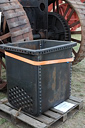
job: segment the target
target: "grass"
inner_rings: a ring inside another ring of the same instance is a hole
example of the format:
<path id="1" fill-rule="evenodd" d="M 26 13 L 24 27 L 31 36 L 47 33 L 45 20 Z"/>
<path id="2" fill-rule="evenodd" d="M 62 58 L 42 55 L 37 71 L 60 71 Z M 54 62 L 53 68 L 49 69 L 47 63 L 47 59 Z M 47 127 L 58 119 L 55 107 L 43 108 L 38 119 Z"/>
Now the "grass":
<path id="1" fill-rule="evenodd" d="M 78 40 L 81 40 L 81 34 L 74 34 L 76 35 L 73 35 L 70 37 Z M 74 49 L 77 53 L 80 47 L 80 44 L 78 43 L 77 42 L 77 46 L 74 47 Z"/>
<path id="2" fill-rule="evenodd" d="M 0 125 L 1 125 L 7 122 L 7 120 L 2 118 L 0 118 Z"/>

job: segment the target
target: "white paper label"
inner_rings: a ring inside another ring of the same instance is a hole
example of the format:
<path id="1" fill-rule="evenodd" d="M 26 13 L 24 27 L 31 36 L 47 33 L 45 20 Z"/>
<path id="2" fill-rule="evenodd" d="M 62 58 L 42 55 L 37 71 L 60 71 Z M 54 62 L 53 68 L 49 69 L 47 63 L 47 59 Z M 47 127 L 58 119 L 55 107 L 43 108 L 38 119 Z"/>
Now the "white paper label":
<path id="1" fill-rule="evenodd" d="M 67 112 L 69 110 L 76 105 L 68 102 L 64 102 L 60 104 L 55 107 L 53 107 L 59 111 L 63 112 Z"/>

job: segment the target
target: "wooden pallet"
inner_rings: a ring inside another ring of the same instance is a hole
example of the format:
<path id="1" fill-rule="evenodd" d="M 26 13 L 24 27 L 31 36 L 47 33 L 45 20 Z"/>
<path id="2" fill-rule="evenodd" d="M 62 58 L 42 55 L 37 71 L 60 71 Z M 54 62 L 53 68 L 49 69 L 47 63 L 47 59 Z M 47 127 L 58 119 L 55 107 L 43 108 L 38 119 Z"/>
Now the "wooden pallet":
<path id="1" fill-rule="evenodd" d="M 51 109 L 45 112 L 45 113 L 38 117 L 36 117 L 29 115 L 24 114 L 26 113 L 20 112 L 19 112 L 12 107 L 8 102 L 6 98 L 2 99 L 0 102 L 0 116 L 9 120 L 10 120 L 19 127 L 21 128 L 21 126 L 24 126 L 24 128 L 33 128 L 31 127 L 38 128 L 54 128 L 54 124 L 55 125 L 57 126 L 58 124 L 63 122 L 67 120 L 69 117 L 70 116 L 74 115 L 74 114 L 80 110 L 83 106 L 83 101 L 76 98 L 72 96 L 67 100 L 67 102 L 75 104 L 75 106 L 70 109 L 70 110 L 65 113 L 62 112 L 57 110 L 54 108 Z"/>

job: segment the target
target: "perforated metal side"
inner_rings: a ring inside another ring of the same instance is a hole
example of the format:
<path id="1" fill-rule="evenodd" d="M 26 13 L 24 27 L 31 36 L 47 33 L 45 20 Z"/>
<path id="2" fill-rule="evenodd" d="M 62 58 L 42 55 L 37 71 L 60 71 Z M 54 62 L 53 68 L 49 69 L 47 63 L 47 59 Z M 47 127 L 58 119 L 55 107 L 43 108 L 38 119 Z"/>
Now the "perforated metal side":
<path id="1" fill-rule="evenodd" d="M 18 86 L 10 89 L 8 94 L 9 96 L 9 101 L 11 104 L 19 109 L 20 108 L 26 112 L 31 112 L 32 114 L 33 110 L 33 100 L 31 96 L 27 94 L 25 90 L 22 88 L 20 89 Z"/>

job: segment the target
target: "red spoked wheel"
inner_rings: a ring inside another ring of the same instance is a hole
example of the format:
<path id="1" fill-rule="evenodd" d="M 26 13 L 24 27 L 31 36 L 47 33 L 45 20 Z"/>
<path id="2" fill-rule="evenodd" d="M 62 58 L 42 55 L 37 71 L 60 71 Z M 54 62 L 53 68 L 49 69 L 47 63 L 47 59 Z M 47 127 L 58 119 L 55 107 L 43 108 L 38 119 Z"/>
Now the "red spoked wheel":
<path id="1" fill-rule="evenodd" d="M 81 0 L 56 0 L 56 2 L 52 2 L 49 4 L 48 11 L 50 11 L 58 13 L 63 16 L 65 20 L 66 20 L 69 26 L 71 33 L 71 41 L 73 41 L 77 42 L 77 48 L 76 46 L 73 50 L 74 61 L 73 64 L 76 64 L 82 60 L 85 56 L 85 33 L 84 35 L 85 31 L 85 26 L 84 28 L 85 24 L 85 4 L 83 3 L 85 0 L 82 0 L 82 3 Z"/>

